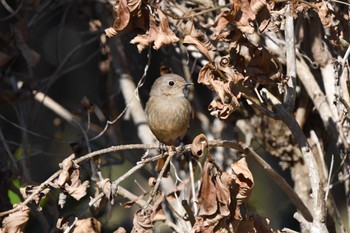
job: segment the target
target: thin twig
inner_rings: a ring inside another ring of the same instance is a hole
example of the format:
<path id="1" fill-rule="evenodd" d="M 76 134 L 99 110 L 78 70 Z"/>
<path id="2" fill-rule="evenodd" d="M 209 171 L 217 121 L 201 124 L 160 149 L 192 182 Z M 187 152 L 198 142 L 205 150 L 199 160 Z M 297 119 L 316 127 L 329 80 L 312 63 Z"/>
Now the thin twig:
<path id="1" fill-rule="evenodd" d="M 151 202 L 154 196 L 159 188 L 160 184 L 164 174 L 168 167 L 170 162 L 175 155 L 177 154 L 176 151 L 174 151 L 170 150 L 166 160 L 159 174 L 155 184 L 152 191 L 151 191 L 149 199 L 147 201 L 147 205 L 146 203 L 145 207 L 149 205 Z"/>
<path id="2" fill-rule="evenodd" d="M 332 172 L 334 165 L 334 155 L 332 155 L 331 158 L 330 170 L 328 176 L 327 187 L 325 196 L 325 200 L 329 199 L 328 198 L 329 190 L 330 190 L 329 188 L 331 184 L 330 185 Z"/>
<path id="3" fill-rule="evenodd" d="M 197 209 L 196 196 L 195 187 L 194 176 L 194 172 L 192 160 L 192 157 L 190 157 L 189 160 L 189 170 L 190 174 L 191 188 L 192 196 L 193 202 L 192 200 L 193 206 L 193 210 L 195 214 L 197 214 L 198 208 Z"/>
<path id="4" fill-rule="evenodd" d="M 293 12 L 293 1 L 289 1 L 287 8 L 286 17 L 285 36 L 286 44 L 286 55 L 287 75 L 288 79 L 285 92 L 284 99 L 284 103 L 289 110 L 290 111 L 294 110 L 294 105 L 296 97 L 296 66 L 295 43 L 294 25 Z"/>

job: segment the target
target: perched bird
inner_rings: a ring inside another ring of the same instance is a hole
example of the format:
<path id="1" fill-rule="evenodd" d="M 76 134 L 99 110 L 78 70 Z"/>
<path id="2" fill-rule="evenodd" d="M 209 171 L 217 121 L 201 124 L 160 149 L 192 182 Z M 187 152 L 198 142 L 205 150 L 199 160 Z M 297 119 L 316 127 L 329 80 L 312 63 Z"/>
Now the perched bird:
<path id="1" fill-rule="evenodd" d="M 159 141 L 164 144 L 170 146 L 175 146 L 176 142 L 181 136 L 185 135 L 189 127 L 190 121 L 192 114 L 192 108 L 186 94 L 187 86 L 194 84 L 187 81 L 180 76 L 175 74 L 165 74 L 158 78 L 154 83 L 151 89 L 149 99 L 146 105 L 146 113 L 149 126 L 152 132 Z M 166 158 L 158 160 L 156 169 L 159 173 L 165 162 Z"/>

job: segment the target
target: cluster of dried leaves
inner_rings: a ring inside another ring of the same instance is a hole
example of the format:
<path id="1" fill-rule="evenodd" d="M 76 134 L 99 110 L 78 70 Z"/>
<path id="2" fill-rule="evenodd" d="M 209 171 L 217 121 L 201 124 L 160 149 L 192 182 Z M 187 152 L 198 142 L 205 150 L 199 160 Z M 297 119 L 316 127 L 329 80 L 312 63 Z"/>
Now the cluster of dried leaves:
<path id="1" fill-rule="evenodd" d="M 156 6 L 142 1 L 131 1 L 121 0 L 116 3 L 115 8 L 116 18 L 113 27 L 107 29 L 106 33 L 109 37 L 114 36 L 122 32 L 131 30 L 144 32 L 130 41 L 138 46 L 139 51 L 154 43 L 153 49 L 158 49 L 163 45 L 169 45 L 181 41 L 185 44 L 194 46 L 210 61 L 200 69 L 198 81 L 217 93 L 217 96 L 208 107 L 210 112 L 221 119 L 226 119 L 229 115 L 240 107 L 239 100 L 242 96 L 258 105 L 260 103 L 253 88 L 262 84 L 275 91 L 283 92 L 283 85 L 286 79 L 282 71 L 282 66 L 267 49 L 248 39 L 249 35 L 266 32 L 275 32 L 284 30 L 286 9 L 288 4 L 262 0 L 256 1 L 245 0 L 241 1 L 233 0 L 227 5 L 222 6 L 218 12 L 214 12 L 215 19 L 208 18 L 204 19 L 200 17 L 201 12 L 195 12 L 190 8 L 186 9 L 180 4 L 172 2 L 162 2 Z M 294 17 L 311 11 L 317 13 L 324 27 L 330 30 L 329 41 L 340 47 L 346 33 L 339 23 L 342 18 L 337 17 L 333 9 L 324 1 L 317 1 L 305 2 L 301 1 L 294 5 L 293 12 Z M 179 9 L 182 14 L 172 9 Z"/>
<path id="2" fill-rule="evenodd" d="M 68 195 L 72 197 L 78 201 L 87 194 L 87 189 L 89 186 L 89 181 L 85 181 L 82 183 L 80 179 L 80 166 L 74 161 L 75 155 L 73 154 L 64 160 L 60 165 L 61 169 L 58 173 L 56 178 L 51 182 L 47 184 L 42 184 L 39 186 L 33 186 L 31 185 L 20 189 L 23 198 L 31 201 L 37 206 L 37 210 L 41 211 L 40 203 L 47 195 L 51 191 L 57 188 L 60 192 L 58 204 L 62 209 L 64 207 Z M 29 208 L 23 204 L 13 207 L 18 209 L 18 211 L 4 218 L 1 232 L 24 232 L 24 228 L 29 218 Z M 90 218 L 92 219 L 85 219 L 77 220 L 74 225 L 74 232 L 100 232 L 101 224 L 96 219 Z M 57 227 L 58 229 L 65 230 L 69 223 L 63 218 L 58 220 Z M 88 222 L 91 224 L 86 224 Z"/>

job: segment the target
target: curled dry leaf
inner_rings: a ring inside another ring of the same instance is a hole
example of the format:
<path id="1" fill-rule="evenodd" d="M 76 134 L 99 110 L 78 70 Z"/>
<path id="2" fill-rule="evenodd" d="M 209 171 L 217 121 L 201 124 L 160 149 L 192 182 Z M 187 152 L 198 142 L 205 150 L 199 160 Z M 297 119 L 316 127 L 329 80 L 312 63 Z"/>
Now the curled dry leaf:
<path id="1" fill-rule="evenodd" d="M 210 43 L 206 43 L 201 41 L 196 37 L 194 37 L 190 35 L 186 35 L 184 38 L 183 43 L 186 44 L 194 45 L 200 52 L 206 56 L 209 61 L 212 61 L 212 59 L 209 52 L 212 48 Z"/>
<path id="2" fill-rule="evenodd" d="M 96 184 L 99 190 L 101 190 L 105 195 L 111 202 L 113 201 L 114 203 L 114 194 L 113 196 L 111 190 L 112 184 L 109 178 L 107 178 L 97 182 Z"/>
<path id="3" fill-rule="evenodd" d="M 208 150 L 208 140 L 204 134 L 199 134 L 201 135 L 196 136 L 192 143 L 191 150 L 191 151 L 194 156 L 201 157 L 205 152 L 205 150 Z"/>
<path id="4" fill-rule="evenodd" d="M 132 233 L 142 232 L 145 233 L 152 233 L 153 231 L 152 232 L 153 225 L 151 220 L 150 217 L 152 211 L 150 209 L 148 210 L 138 209 L 134 215 Z"/>
<path id="5" fill-rule="evenodd" d="M 81 183 L 80 176 L 80 166 L 73 160 L 75 156 L 74 157 L 74 154 L 64 160 L 61 165 L 61 171 L 56 181 L 53 185 L 54 185 L 54 187 L 63 189 L 64 191 L 77 200 L 79 200 L 84 196 L 86 195 L 86 190 L 89 186 L 89 182 L 87 181 Z"/>
<path id="6" fill-rule="evenodd" d="M 81 219 L 77 221 L 76 221 L 74 230 L 71 232 L 76 233 L 100 233 L 101 231 L 101 224 L 97 219 L 90 217 L 92 218 Z"/>
<path id="7" fill-rule="evenodd" d="M 116 2 L 114 6 L 114 10 L 116 17 L 112 27 L 106 29 L 105 32 L 108 37 L 112 37 L 116 35 L 120 32 L 126 29 L 129 24 L 132 23 L 139 24 L 136 22 L 141 21 L 143 21 L 142 17 L 143 17 L 141 8 L 142 2 L 141 0 L 120 0 Z"/>
<path id="8" fill-rule="evenodd" d="M 270 17 L 269 12 L 267 9 L 266 2 L 265 0 L 232 0 L 232 5 L 231 9 L 222 12 L 217 19 L 216 24 L 215 30 L 214 34 L 219 35 L 224 30 L 226 26 L 230 24 L 234 24 L 238 28 L 244 33 L 253 33 L 255 29 L 254 26 L 254 22 L 258 23 L 260 32 L 261 31 L 266 28 L 269 22 Z"/>
<path id="9" fill-rule="evenodd" d="M 29 218 L 29 214 L 30 210 L 27 206 L 22 206 L 22 208 L 14 213 L 11 214 L 5 218 L 4 219 L 2 223 L 2 228 L 4 232 L 11 233 L 20 233 L 24 232 L 24 229 L 27 222 Z M 13 206 L 16 207 L 17 205 Z"/>
<path id="10" fill-rule="evenodd" d="M 214 62 L 210 62 L 203 66 L 199 73 L 198 82 L 205 85 L 210 89 L 216 92 L 217 96 L 210 104 L 208 108 L 212 115 L 216 116 L 221 119 L 226 119 L 235 111 L 240 107 L 239 99 L 243 96 L 258 105 L 260 102 L 257 97 L 254 89 L 257 84 L 269 85 L 271 87 L 277 86 L 280 81 L 282 76 L 279 67 L 272 56 L 269 51 L 262 47 L 257 47 L 253 45 L 245 39 L 240 39 L 237 43 L 233 44 L 229 55 L 216 57 Z"/>
<path id="11" fill-rule="evenodd" d="M 28 185 L 30 186 L 23 187 L 25 188 L 20 188 L 20 191 L 23 198 L 25 199 L 33 193 L 38 189 L 38 186 Z M 50 188 L 46 188 L 42 190 L 37 194 L 33 197 L 33 201 L 34 200 L 36 204 L 40 204 L 39 203 L 42 199 L 43 198 L 47 195 L 50 190 Z"/>
<path id="12" fill-rule="evenodd" d="M 71 196 L 77 200 L 79 200 L 86 195 L 86 191 L 89 186 L 89 181 L 84 181 L 82 184 L 79 177 L 80 175 L 80 171 L 77 169 L 76 169 L 71 173 L 70 180 L 70 185 L 69 183 L 65 183 L 65 187 L 64 188 L 68 193 Z"/>
<path id="13" fill-rule="evenodd" d="M 227 119 L 229 115 L 240 107 L 240 104 L 238 103 L 239 93 L 234 93 L 234 90 L 231 88 L 235 85 L 240 85 L 245 78 L 232 67 L 232 69 L 226 69 L 227 72 L 224 71 L 222 64 L 225 66 L 229 65 L 227 57 L 224 57 L 218 61 L 220 62 L 209 62 L 200 70 L 198 78 L 198 83 L 204 84 L 210 89 L 216 92 L 219 98 L 214 99 L 208 107 L 212 115 L 214 115 L 222 119 Z"/>
<path id="14" fill-rule="evenodd" d="M 231 165 L 233 173 L 231 174 L 224 172 L 220 173 L 215 170 L 214 165 L 207 160 L 204 165 L 201 179 L 202 181 L 198 197 L 198 204 L 199 210 L 193 230 L 193 232 L 233 232 L 229 229 L 239 229 L 245 225 L 240 222 L 249 217 L 241 215 L 246 212 L 245 202 L 254 184 L 252 175 L 244 159 L 242 159 Z M 254 222 L 252 221 L 249 226 L 249 229 L 254 229 Z M 236 232 L 251 232 L 249 231 L 233 231 Z"/>
<path id="15" fill-rule="evenodd" d="M 201 181 L 202 181 L 198 196 L 198 204 L 199 210 L 198 215 L 201 216 L 207 216 L 212 215 L 216 213 L 218 209 L 218 205 L 217 203 L 215 183 L 214 184 L 213 176 L 211 173 L 211 169 L 214 167 L 207 161 L 206 161 L 203 167 L 203 173 L 202 171 Z"/>
<path id="16" fill-rule="evenodd" d="M 238 185 L 238 191 L 236 194 L 235 198 L 237 203 L 236 208 L 236 212 L 235 219 L 243 219 L 244 217 L 245 216 L 241 216 L 241 208 L 247 198 L 251 192 L 254 185 L 254 180 L 252 174 L 249 169 L 246 161 L 245 158 L 241 158 L 241 159 L 231 165 L 231 168 L 234 174 L 236 175 L 235 184 Z"/>
<path id="17" fill-rule="evenodd" d="M 60 165 L 61 169 L 61 171 L 58 178 L 56 182 L 58 186 L 62 186 L 61 187 L 68 181 L 69 177 L 69 171 L 73 166 L 73 160 L 75 157 L 74 153 L 73 155 L 72 155 L 65 159 L 63 161 Z"/>
<path id="18" fill-rule="evenodd" d="M 130 12 L 127 5 L 127 0 L 119 0 L 119 4 L 117 0 L 116 2 L 115 9 L 114 9 L 116 13 L 116 18 L 113 24 L 113 28 L 117 31 L 120 31 L 124 29 L 128 24 L 130 20 Z"/>
<path id="19" fill-rule="evenodd" d="M 152 229 L 155 222 L 160 221 L 165 221 L 166 217 L 161 205 L 161 204 L 164 200 L 164 195 L 162 194 L 156 201 L 153 205 L 152 207 L 148 207 L 143 209 L 138 209 L 134 215 L 133 223 L 134 225 L 132 231 L 134 233 L 138 232 L 149 233 L 153 232 Z"/>
<path id="20" fill-rule="evenodd" d="M 160 21 L 160 23 L 158 26 L 155 19 L 155 15 L 149 14 L 149 30 L 144 34 L 136 36 L 135 38 L 130 41 L 130 43 L 135 44 L 137 44 L 138 51 L 140 52 L 149 45 L 153 42 L 154 44 L 153 48 L 157 50 L 162 46 L 171 44 L 175 43 L 179 41 L 179 39 L 175 34 L 170 28 L 168 19 L 160 9 L 157 9 L 157 14 Z"/>

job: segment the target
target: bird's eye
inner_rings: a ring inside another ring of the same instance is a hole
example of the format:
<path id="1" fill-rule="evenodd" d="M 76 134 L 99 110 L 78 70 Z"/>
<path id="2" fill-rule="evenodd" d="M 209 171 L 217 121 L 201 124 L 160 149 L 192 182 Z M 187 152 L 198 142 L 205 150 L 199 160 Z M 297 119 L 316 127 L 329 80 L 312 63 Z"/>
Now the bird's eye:
<path id="1" fill-rule="evenodd" d="M 173 81 L 169 81 L 169 85 L 172 86 L 174 85 L 174 82 Z"/>

